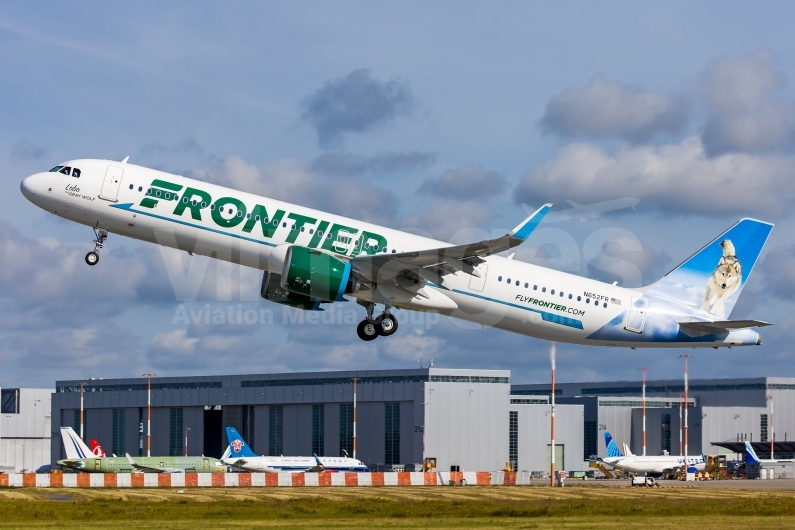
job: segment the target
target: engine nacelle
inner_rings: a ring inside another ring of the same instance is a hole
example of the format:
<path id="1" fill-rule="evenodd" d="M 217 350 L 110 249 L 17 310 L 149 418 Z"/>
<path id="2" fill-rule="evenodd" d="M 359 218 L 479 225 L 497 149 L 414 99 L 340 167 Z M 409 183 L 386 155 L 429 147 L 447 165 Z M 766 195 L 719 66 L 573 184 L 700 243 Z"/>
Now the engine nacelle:
<path id="1" fill-rule="evenodd" d="M 280 274 L 265 272 L 263 278 L 261 289 L 261 298 L 277 303 L 306 310 L 312 310 L 323 311 L 320 307 L 321 301 L 302 294 L 293 293 L 280 286 L 282 278 Z"/>
<path id="2" fill-rule="evenodd" d="M 281 287 L 293 293 L 304 295 L 312 299 L 327 301 L 344 301 L 343 295 L 349 282 L 351 267 L 350 263 L 339 259 L 330 253 L 324 251 L 293 245 L 286 249 L 281 276 Z"/>

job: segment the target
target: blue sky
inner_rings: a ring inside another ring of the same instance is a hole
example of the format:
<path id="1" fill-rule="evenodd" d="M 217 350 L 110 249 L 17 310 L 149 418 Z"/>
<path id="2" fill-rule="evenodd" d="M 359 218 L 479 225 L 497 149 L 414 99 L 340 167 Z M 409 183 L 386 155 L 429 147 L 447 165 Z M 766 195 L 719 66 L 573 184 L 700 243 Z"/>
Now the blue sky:
<path id="1" fill-rule="evenodd" d="M 546 223 L 516 254 L 522 259 L 630 286 L 650 283 L 742 217 L 753 216 L 777 224 L 732 316 L 771 320 L 761 348 L 695 352 L 692 377 L 795 375 L 790 345 L 795 337 L 795 243 L 791 238 L 795 164 L 795 48 L 790 25 L 795 7 L 785 2 L 556 3 L 441 3 L 293 2 L 288 4 L 140 2 L 121 7 L 97 1 L 33 4 L 13 3 L 0 6 L 0 152 L 5 169 L 0 180 L 0 357 L 2 386 L 50 386 L 55 378 L 122 377 L 153 371 L 161 375 L 413 367 L 421 357 L 437 366 L 512 369 L 517 383 L 547 380 L 547 343 L 450 321 L 406 320 L 397 336 L 364 344 L 349 325 L 284 322 L 281 308 L 257 299 L 259 274 L 112 236 L 101 264 L 91 270 L 81 261 L 91 242 L 91 230 L 52 217 L 25 201 L 19 192 L 21 178 L 67 159 L 132 157 L 129 161 L 459 242 L 513 228 L 529 208 L 551 201 L 561 213 L 573 202 L 583 204 L 632 197 L 638 205 L 585 220 Z M 682 366 L 676 350 L 624 351 L 559 345 L 559 376 L 564 381 L 634 379 L 640 366 L 649 366 L 649 378 L 678 377 Z M 258 314 L 256 324 L 206 324 L 191 311 L 228 311 Z M 339 320 L 362 318 L 360 307 L 337 307 Z"/>

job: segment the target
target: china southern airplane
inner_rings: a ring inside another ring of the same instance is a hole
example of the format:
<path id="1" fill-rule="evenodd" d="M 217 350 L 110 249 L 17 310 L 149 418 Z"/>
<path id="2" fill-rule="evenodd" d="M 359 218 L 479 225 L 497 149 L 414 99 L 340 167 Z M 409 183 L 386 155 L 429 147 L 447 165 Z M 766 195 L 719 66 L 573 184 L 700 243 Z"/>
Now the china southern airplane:
<path id="1" fill-rule="evenodd" d="M 280 472 L 294 473 L 331 472 L 368 472 L 369 468 L 359 460 L 347 457 L 319 457 L 315 455 L 311 457 L 289 456 L 258 456 L 245 442 L 236 429 L 227 426 L 226 430 L 229 445 L 221 460 L 226 464 L 244 471 L 273 473 Z"/>
<path id="2" fill-rule="evenodd" d="M 660 455 L 652 456 L 637 456 L 628 451 L 623 455 L 609 432 L 605 432 L 604 437 L 607 453 L 607 457 L 600 460 L 604 463 L 614 468 L 634 473 L 644 473 L 648 475 L 660 476 L 666 473 L 674 472 L 684 467 L 686 462 L 688 468 L 694 467 L 699 471 L 704 471 L 706 463 L 703 455 L 693 456 Z"/>
<path id="3" fill-rule="evenodd" d="M 356 328 L 360 338 L 367 341 L 396 333 L 398 322 L 391 309 L 430 311 L 542 339 L 589 345 L 625 347 L 726 347 L 761 344 L 760 334 L 752 328 L 769 324 L 753 320 L 727 320 L 774 225 L 751 219 L 741 220 L 657 282 L 632 290 L 495 255 L 524 243 L 552 206 L 544 205 L 513 230 L 501 237 L 463 245 L 451 244 L 207 183 L 122 162 L 89 159 L 69 161 L 24 179 L 20 188 L 25 197 L 37 206 L 63 218 L 92 227 L 95 233 L 94 250 L 86 254 L 87 265 L 96 265 L 110 233 L 126 236 L 263 270 L 262 298 L 304 310 L 322 310 L 320 305 L 345 301 L 348 295 L 366 308 L 366 317 Z M 375 315 L 376 305 L 384 306 L 381 315 Z"/>

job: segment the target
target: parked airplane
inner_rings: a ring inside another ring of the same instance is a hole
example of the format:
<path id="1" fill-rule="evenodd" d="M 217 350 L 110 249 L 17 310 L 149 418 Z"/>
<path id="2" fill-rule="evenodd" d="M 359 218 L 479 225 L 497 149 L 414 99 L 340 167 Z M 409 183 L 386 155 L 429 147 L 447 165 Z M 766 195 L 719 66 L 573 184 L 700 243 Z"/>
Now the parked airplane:
<path id="1" fill-rule="evenodd" d="M 96 266 L 110 232 L 263 270 L 261 296 L 267 300 L 305 310 L 321 310 L 321 304 L 346 301 L 348 295 L 365 307 L 367 316 L 356 328 L 360 338 L 367 341 L 394 334 L 398 325 L 392 308 L 433 312 L 543 339 L 590 345 L 628 347 L 726 347 L 761 344 L 760 334 L 752 328 L 769 324 L 753 320 L 727 320 L 772 229 L 771 224 L 751 219 L 741 220 L 657 282 L 639 289 L 624 288 L 495 255 L 523 243 L 552 206 L 544 205 L 507 235 L 466 245 L 454 245 L 187 178 L 121 162 L 88 159 L 69 161 L 23 179 L 20 190 L 32 203 L 56 215 L 94 228 L 94 250 L 85 255 L 87 264 Z M 379 316 L 374 315 L 377 303 L 385 308 Z"/>
<path id="2" fill-rule="evenodd" d="M 71 427 L 61 427 L 61 435 L 67 458 L 56 462 L 60 466 L 82 472 L 111 473 L 133 473 L 137 472 L 152 473 L 183 473 L 187 472 L 208 473 L 212 472 L 219 473 L 226 473 L 227 467 L 217 459 L 206 457 L 131 457 L 127 455 L 123 457 L 96 457 Z"/>
<path id="3" fill-rule="evenodd" d="M 300 473 L 325 471 L 334 472 L 369 472 L 368 468 L 359 460 L 347 457 L 319 457 L 315 455 L 311 457 L 287 456 L 259 456 L 254 453 L 235 429 L 231 427 L 226 428 L 229 445 L 221 460 L 226 464 L 245 471 L 275 473 L 280 472 Z"/>
<path id="4" fill-rule="evenodd" d="M 745 445 L 747 455 L 746 458 L 746 463 L 757 464 L 773 463 L 784 462 L 792 462 L 792 459 L 760 459 L 757 455 L 751 444 L 746 440 Z"/>
<path id="5" fill-rule="evenodd" d="M 684 467 L 694 467 L 699 471 L 704 470 L 706 464 L 703 455 L 693 456 L 658 455 L 654 456 L 637 456 L 628 451 L 624 455 L 620 451 L 616 443 L 609 432 L 605 431 L 604 436 L 607 452 L 607 457 L 600 460 L 605 464 L 617 469 L 634 473 L 643 473 L 654 476 L 658 476 L 675 471 Z"/>

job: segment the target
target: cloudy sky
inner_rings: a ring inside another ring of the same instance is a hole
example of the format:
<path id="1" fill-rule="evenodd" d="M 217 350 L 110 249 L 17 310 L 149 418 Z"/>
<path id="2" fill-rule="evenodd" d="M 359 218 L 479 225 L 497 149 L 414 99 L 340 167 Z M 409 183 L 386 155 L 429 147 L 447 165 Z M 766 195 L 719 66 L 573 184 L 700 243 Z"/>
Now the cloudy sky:
<path id="1" fill-rule="evenodd" d="M 516 254 L 520 259 L 628 286 L 651 283 L 740 218 L 751 215 L 778 225 L 732 316 L 773 321 L 760 348 L 693 352 L 692 377 L 795 376 L 795 243 L 792 238 L 795 161 L 795 5 L 785 2 L 555 3 L 380 2 L 202 3 L 138 2 L 124 6 L 102 2 L 5 3 L 0 8 L 0 244 L 0 386 L 52 386 L 55 379 L 137 376 L 145 372 L 174 375 L 416 367 L 419 357 L 442 367 L 512 369 L 515 383 L 547 380 L 547 342 L 449 320 L 402 315 L 401 330 L 388 340 L 360 342 L 353 327 L 364 314 L 354 303 L 338 304 L 319 321 L 303 321 L 258 297 L 259 273 L 111 235 L 99 266 L 90 269 L 82 259 L 91 246 L 92 230 L 49 215 L 27 202 L 18 191 L 21 178 L 71 158 L 129 159 L 136 163 L 459 243 L 512 228 L 530 210 L 548 201 L 556 205 L 551 217 Z M 587 348 L 560 344 L 558 370 L 563 381 L 637 379 L 641 365 L 649 367 L 649 378 L 672 378 L 681 375 L 680 351 Z M 567 208 L 618 199 L 625 208 L 596 215 L 566 213 Z"/>

